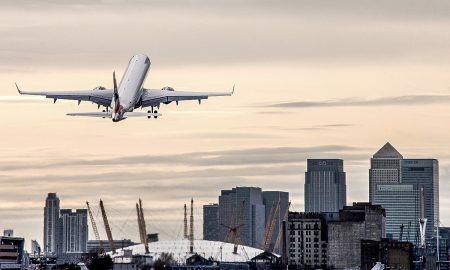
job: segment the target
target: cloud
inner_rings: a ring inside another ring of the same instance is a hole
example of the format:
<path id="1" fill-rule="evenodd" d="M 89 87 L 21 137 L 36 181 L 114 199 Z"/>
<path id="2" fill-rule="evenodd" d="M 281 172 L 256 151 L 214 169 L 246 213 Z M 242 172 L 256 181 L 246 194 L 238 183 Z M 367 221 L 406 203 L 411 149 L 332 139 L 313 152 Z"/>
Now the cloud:
<path id="1" fill-rule="evenodd" d="M 0 96 L 0 103 L 10 103 L 15 104 L 24 103 L 28 104 L 33 103 L 41 103 L 45 101 L 46 100 L 42 98 L 30 97 L 23 97 L 18 94 L 17 96 Z"/>
<path id="2" fill-rule="evenodd" d="M 251 165 L 284 164 L 303 162 L 308 158 L 315 157 L 328 157 L 333 156 L 352 160 L 359 159 L 363 157 L 358 151 L 365 150 L 364 148 L 360 148 L 341 145 L 326 145 L 322 146 L 300 147 L 253 148 L 238 150 L 212 151 L 200 152 L 191 152 L 180 154 L 156 155 L 135 155 L 119 157 L 88 159 L 84 158 L 76 159 L 67 159 L 64 161 L 47 159 L 45 162 L 39 162 L 21 163 L 4 161 L 0 166 L 0 170 L 5 171 L 30 169 L 29 170 L 48 168 L 83 166 L 101 166 L 124 165 L 136 165 L 157 164 L 162 165 L 177 166 L 238 166 Z"/>
<path id="3" fill-rule="evenodd" d="M 387 106 L 402 106 L 421 105 L 444 104 L 450 103 L 450 94 L 426 94 L 422 95 L 407 95 L 387 97 L 368 99 L 354 98 L 340 99 L 316 101 L 302 101 L 279 103 L 271 104 L 264 107 L 285 108 L 312 108 L 335 107 L 364 107 Z"/>

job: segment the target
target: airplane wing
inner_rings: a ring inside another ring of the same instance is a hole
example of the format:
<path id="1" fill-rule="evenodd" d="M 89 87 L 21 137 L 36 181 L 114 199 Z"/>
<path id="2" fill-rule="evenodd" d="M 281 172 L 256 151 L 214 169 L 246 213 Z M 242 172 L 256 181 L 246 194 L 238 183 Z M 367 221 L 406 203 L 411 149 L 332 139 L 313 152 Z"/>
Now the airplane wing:
<path id="1" fill-rule="evenodd" d="M 97 89 L 91 90 L 69 91 L 45 91 L 29 92 L 20 90 L 16 83 L 16 88 L 21 95 L 33 95 L 44 96 L 54 100 L 54 102 L 59 99 L 74 100 L 78 100 L 78 102 L 85 101 L 90 101 L 99 105 L 107 107 L 111 105 L 111 103 L 113 96 L 113 89 Z"/>
<path id="2" fill-rule="evenodd" d="M 216 96 L 231 96 L 234 92 L 234 85 L 232 91 L 228 92 L 203 92 L 181 91 L 176 91 L 169 87 L 166 87 L 160 90 L 158 89 L 144 89 L 142 97 L 142 107 L 155 106 L 159 106 L 160 103 L 165 103 L 167 104 L 174 101 L 178 103 L 178 101 L 191 100 L 196 100 L 200 101 L 209 97 Z"/>

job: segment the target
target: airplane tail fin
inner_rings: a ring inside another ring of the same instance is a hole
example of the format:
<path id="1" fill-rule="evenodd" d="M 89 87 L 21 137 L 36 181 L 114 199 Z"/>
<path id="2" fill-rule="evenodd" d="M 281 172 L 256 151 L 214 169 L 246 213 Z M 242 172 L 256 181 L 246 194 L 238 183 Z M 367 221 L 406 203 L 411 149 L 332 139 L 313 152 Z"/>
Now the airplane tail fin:
<path id="1" fill-rule="evenodd" d="M 119 96 L 118 91 L 116 78 L 115 74 L 115 70 L 113 73 L 113 77 L 114 91 L 114 98 L 117 102 L 119 100 Z"/>

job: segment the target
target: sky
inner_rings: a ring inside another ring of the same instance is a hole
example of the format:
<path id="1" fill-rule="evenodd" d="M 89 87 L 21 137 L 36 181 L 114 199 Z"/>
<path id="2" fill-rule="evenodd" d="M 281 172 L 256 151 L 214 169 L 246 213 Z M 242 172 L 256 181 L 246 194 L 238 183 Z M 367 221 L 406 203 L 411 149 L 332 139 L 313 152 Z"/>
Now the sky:
<path id="1" fill-rule="evenodd" d="M 450 125 L 450 1 L 329 1 L 201 0 L 100 1 L 4 0 L 0 4 L 0 113 L 3 117 L 0 138 L 0 229 L 14 228 L 15 234 L 42 242 L 44 201 L 48 192 L 57 192 L 63 208 L 83 208 L 88 200 L 101 227 L 98 200 L 103 198 L 115 238 L 139 239 L 134 206 L 139 197 L 143 199 L 148 231 L 160 233 L 160 239 L 176 239 L 182 236 L 183 204 L 195 199 L 195 238 L 202 238 L 202 204 L 217 202 L 221 189 L 230 189 L 236 186 L 257 186 L 265 190 L 289 191 L 293 211 L 303 211 L 303 184 L 307 158 L 343 158 L 347 179 L 347 202 L 368 201 L 368 172 L 372 155 L 388 141 L 407 158 L 438 158 L 440 166 L 440 215 L 442 225 L 450 226 Z M 97 111 L 95 104 L 47 100 L 43 98 L 18 96 L 13 82 L 27 90 L 88 90 L 99 86 L 112 87 L 112 72 L 123 73 L 130 58 L 137 53 L 147 54 L 153 62 L 144 87 L 157 89 L 168 85 L 178 90 L 228 91 L 236 84 L 234 96 L 212 98 L 199 104 L 195 101 L 161 106 L 162 117 L 150 120 L 137 118 L 116 123 L 103 119 L 69 118 L 65 113 Z M 102 239 L 107 236 L 101 228 Z"/>

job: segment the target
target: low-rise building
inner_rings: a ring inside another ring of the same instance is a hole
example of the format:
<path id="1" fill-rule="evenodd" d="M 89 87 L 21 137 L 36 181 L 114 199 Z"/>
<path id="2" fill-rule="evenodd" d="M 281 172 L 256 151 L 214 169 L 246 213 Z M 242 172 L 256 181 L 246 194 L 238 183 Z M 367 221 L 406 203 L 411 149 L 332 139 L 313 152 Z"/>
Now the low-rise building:
<path id="1" fill-rule="evenodd" d="M 368 203 L 354 203 L 353 206 L 346 206 L 339 213 L 339 221 L 328 221 L 328 266 L 337 269 L 353 268 L 361 266 L 361 240 L 368 240 L 379 241 L 385 237 L 385 211 L 381 206 Z"/>
<path id="2" fill-rule="evenodd" d="M 326 220 L 322 214 L 318 213 L 310 213 L 290 212 L 288 216 L 288 240 L 289 246 L 288 261 L 289 265 L 317 268 L 322 268 L 327 266 L 327 227 Z"/>
<path id="3" fill-rule="evenodd" d="M 21 269 L 22 267 L 24 252 L 24 238 L 19 237 L 7 236 L 0 236 L 0 269 Z"/>
<path id="4" fill-rule="evenodd" d="M 408 269 L 412 269 L 413 265 L 413 244 L 409 242 L 401 242 L 396 240 L 388 239 L 382 239 L 381 241 L 365 240 L 361 240 L 361 270 L 368 270 L 372 269 L 377 262 L 381 262 L 385 267 L 394 270 L 394 269 L 403 270 Z"/>

